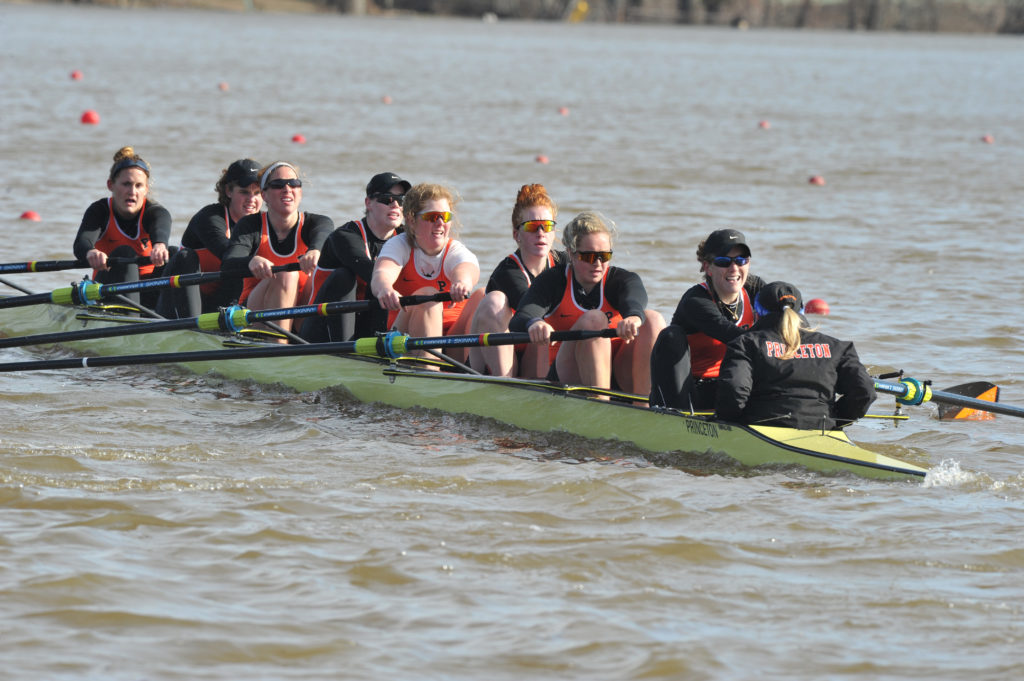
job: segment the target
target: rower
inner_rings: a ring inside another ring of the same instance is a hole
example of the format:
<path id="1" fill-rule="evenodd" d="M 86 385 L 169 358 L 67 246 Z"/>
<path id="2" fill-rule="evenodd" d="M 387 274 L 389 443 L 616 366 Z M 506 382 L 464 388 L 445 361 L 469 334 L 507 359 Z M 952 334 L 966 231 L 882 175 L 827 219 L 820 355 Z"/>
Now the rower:
<path id="1" fill-rule="evenodd" d="M 106 284 L 159 277 L 171 254 L 167 246 L 171 230 L 171 215 L 164 207 L 149 198 L 150 186 L 150 165 L 131 147 L 126 145 L 115 153 L 106 186 L 112 195 L 96 201 L 87 208 L 74 241 L 73 250 L 76 258 L 87 261 L 92 268 L 94 281 Z M 147 307 L 154 307 L 159 293 L 155 290 L 146 290 L 142 294 L 134 293 L 128 295 L 132 300 Z M 148 263 L 122 262 L 115 264 L 108 262 L 108 256 L 131 260 L 140 256 L 149 258 Z"/>
<path id="2" fill-rule="evenodd" d="M 465 334 L 484 291 L 472 292 L 478 281 L 480 272 L 477 258 L 464 244 L 453 236 L 457 222 L 455 211 L 457 201 L 452 190 L 442 185 L 425 183 L 413 186 L 405 196 L 403 207 L 406 229 L 402 236 L 387 241 L 382 248 L 372 271 L 371 290 L 381 306 L 389 311 L 389 327 L 412 336 L 432 336 Z M 434 294 L 445 291 L 451 294 L 451 303 L 434 302 L 402 308 L 399 301 L 400 296 Z M 461 349 L 451 353 L 457 361 L 464 361 L 466 352 Z"/>
<path id="3" fill-rule="evenodd" d="M 260 188 L 266 211 L 246 216 L 239 220 L 232 232 L 229 245 L 224 253 L 221 269 L 226 272 L 248 271 L 252 276 L 243 280 L 239 303 L 258 310 L 296 306 L 311 274 L 315 270 L 323 244 L 334 229 L 333 221 L 327 216 L 301 211 L 302 183 L 297 166 L 278 160 L 260 171 Z M 300 271 L 273 272 L 272 267 L 298 262 Z M 221 284 L 237 295 L 239 278 L 228 278 Z M 291 331 L 292 319 L 283 319 L 277 323 L 285 331 Z"/>
<path id="4" fill-rule="evenodd" d="M 695 410 L 712 410 L 715 404 L 715 392 L 721 361 L 725 353 L 725 344 L 749 329 L 755 319 L 752 301 L 764 284 L 762 279 L 749 273 L 751 251 L 742 232 L 731 229 L 721 229 L 713 232 L 699 244 L 696 253 L 704 281 L 691 287 L 682 295 L 669 325 L 657 340 L 651 359 L 653 388 L 650 398 L 652 405 Z"/>
<path id="5" fill-rule="evenodd" d="M 509 325 L 513 332 L 528 331 L 532 343 L 548 344 L 552 331 L 616 329 L 618 338 L 599 338 L 551 345 L 549 353 L 550 368 L 548 374 L 549 380 L 592 386 L 605 390 L 613 388 L 645 395 L 650 391 L 650 359 L 653 343 L 665 325 L 662 314 L 647 308 L 648 297 L 640 277 L 631 271 L 608 264 L 613 254 L 614 224 L 600 213 L 587 211 L 579 214 L 565 227 L 562 240 L 569 254 L 569 265 L 557 268 L 550 268 L 538 276 L 523 297 Z"/>
<path id="6" fill-rule="evenodd" d="M 164 270 L 164 276 L 180 275 L 204 272 L 216 272 L 220 270 L 222 257 L 229 245 L 232 228 L 244 216 L 259 213 L 263 202 L 259 186 L 259 164 L 251 159 L 239 159 L 228 165 L 215 185 L 218 201 L 201 208 L 191 219 L 182 237 L 181 247 Z M 161 292 L 157 310 L 163 316 L 169 318 L 188 318 L 214 311 L 231 303 L 224 295 L 232 289 L 217 282 L 179 288 L 166 288 Z"/>
<path id="7" fill-rule="evenodd" d="M 564 268 L 568 263 L 568 254 L 563 250 L 552 251 L 557 207 L 542 184 L 529 184 L 521 186 L 512 213 L 512 236 L 517 246 L 515 252 L 503 259 L 493 271 L 488 282 L 485 295 L 474 316 L 471 328 L 472 333 L 507 333 L 509 323 L 524 294 L 537 276 L 550 267 Z M 498 376 L 516 376 L 526 378 L 541 378 L 547 373 L 550 361 L 548 350 L 541 345 L 529 344 L 525 348 L 509 345 L 490 347 L 472 348 L 469 353 L 470 363 L 476 370 Z"/>
<path id="8" fill-rule="evenodd" d="M 364 218 L 350 221 L 339 227 L 328 238 L 313 276 L 308 303 L 313 304 L 367 299 L 374 263 L 386 241 L 403 231 L 403 204 L 406 193 L 411 189 L 411 184 L 391 171 L 373 175 L 366 187 Z M 310 342 L 345 341 L 355 338 L 372 336 L 387 329 L 388 312 L 378 306 L 362 312 L 309 318 L 302 324 L 301 335 Z"/>
<path id="9" fill-rule="evenodd" d="M 729 342 L 719 374 L 715 417 L 725 420 L 751 424 L 827 430 L 842 427 L 864 416 L 875 397 L 874 381 L 860 361 L 852 342 L 842 341 L 810 328 L 804 316 L 802 296 L 796 286 L 783 282 L 774 282 L 763 287 L 754 301 L 759 319 L 750 330 Z"/>

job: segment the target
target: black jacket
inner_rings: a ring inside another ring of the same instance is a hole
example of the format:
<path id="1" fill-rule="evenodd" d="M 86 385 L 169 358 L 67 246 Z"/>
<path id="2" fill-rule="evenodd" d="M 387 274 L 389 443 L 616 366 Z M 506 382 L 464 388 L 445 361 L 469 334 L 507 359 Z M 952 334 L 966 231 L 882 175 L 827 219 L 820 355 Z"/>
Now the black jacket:
<path id="1" fill-rule="evenodd" d="M 759 320 L 749 331 L 729 342 L 719 377 L 715 417 L 724 420 L 752 424 L 813 429 L 841 427 L 863 416 L 875 398 L 874 383 L 859 359 L 852 342 L 842 341 L 822 333 L 804 331 L 797 356 L 785 360 L 778 358 L 785 350 L 783 339 L 776 330 L 779 315 L 773 314 Z"/>

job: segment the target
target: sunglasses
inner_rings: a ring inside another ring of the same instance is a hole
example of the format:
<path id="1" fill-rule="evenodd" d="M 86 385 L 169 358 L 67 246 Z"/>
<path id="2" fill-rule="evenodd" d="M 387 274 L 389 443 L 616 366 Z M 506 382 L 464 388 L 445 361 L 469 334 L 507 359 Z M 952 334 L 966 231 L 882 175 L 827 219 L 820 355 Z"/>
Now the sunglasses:
<path id="1" fill-rule="evenodd" d="M 712 264 L 721 268 L 728 268 L 733 263 L 740 267 L 747 265 L 750 261 L 750 256 L 735 256 L 731 257 L 727 256 L 717 256 L 712 259 Z"/>
<path id="2" fill-rule="evenodd" d="M 451 219 L 453 214 L 447 211 L 429 211 L 427 212 L 422 212 L 417 214 L 417 217 L 427 222 L 433 223 L 439 220 L 447 224 Z"/>
<path id="3" fill-rule="evenodd" d="M 519 228 L 531 233 L 540 231 L 545 232 L 552 232 L 556 224 L 555 220 L 528 220 L 519 224 Z"/>
<path id="4" fill-rule="evenodd" d="M 278 190 L 283 189 L 287 186 L 295 188 L 302 188 L 302 180 L 295 178 L 290 179 L 277 179 L 269 180 L 266 184 L 267 188 Z"/>
<path id="5" fill-rule="evenodd" d="M 580 251 L 575 254 L 581 261 L 593 264 L 599 261 L 605 263 L 611 260 L 613 253 L 612 251 Z"/>
<path id="6" fill-rule="evenodd" d="M 406 195 L 402 194 L 380 193 L 373 196 L 372 198 L 379 203 L 386 206 L 390 206 L 392 202 L 397 203 L 398 206 L 402 206 Z"/>

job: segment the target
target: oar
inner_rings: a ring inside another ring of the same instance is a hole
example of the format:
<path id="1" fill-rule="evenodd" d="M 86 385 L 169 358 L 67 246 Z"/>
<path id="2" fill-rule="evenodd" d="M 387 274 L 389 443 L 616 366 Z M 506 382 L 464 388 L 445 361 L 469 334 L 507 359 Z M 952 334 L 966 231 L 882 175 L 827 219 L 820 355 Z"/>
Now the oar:
<path id="1" fill-rule="evenodd" d="M 20 307 L 44 303 L 71 305 L 89 304 L 111 296 L 155 288 L 179 288 L 216 281 L 228 277 L 249 277 L 254 276 L 246 270 L 238 270 L 180 275 L 129 282 L 102 284 L 86 280 L 73 286 L 54 290 L 49 292 L 0 299 L 0 308 Z M 271 267 L 273 272 L 299 270 L 298 262 Z"/>
<path id="2" fill-rule="evenodd" d="M 333 354 L 355 354 L 363 356 L 386 358 L 398 358 L 415 349 L 508 345 L 529 342 L 529 333 L 508 333 L 415 338 L 393 332 L 379 336 L 348 341 L 299 345 L 270 344 L 263 346 L 216 350 L 39 360 L 0 363 L 0 372 L 10 372 L 55 369 L 65 369 L 194 362 Z M 601 337 L 613 337 L 617 334 L 614 328 L 592 331 L 583 330 L 555 332 L 551 334 L 551 342 L 577 341 Z"/>
<path id="3" fill-rule="evenodd" d="M 988 402 L 999 402 L 1000 386 L 987 381 L 974 381 L 946 388 L 944 392 L 971 397 Z M 996 416 L 990 412 L 953 405 L 939 404 L 938 417 L 942 420 L 991 420 Z"/>
<path id="4" fill-rule="evenodd" d="M 895 395 L 898 402 L 902 404 L 917 405 L 927 401 L 933 401 L 981 411 L 1020 417 L 1024 417 L 1024 408 L 975 398 L 946 391 L 933 390 L 927 382 L 923 383 L 913 378 L 904 378 L 895 384 L 875 379 L 874 386 L 876 391 Z"/>
<path id="5" fill-rule="evenodd" d="M 256 323 L 289 318 L 326 316 L 363 311 L 379 305 L 375 299 L 344 301 L 297 307 L 262 310 L 251 310 L 243 307 L 233 306 L 214 312 L 188 318 L 111 326 L 6 338 L 0 338 L 0 348 L 69 342 L 101 338 L 136 335 L 186 329 L 195 329 L 205 331 L 239 331 Z M 403 306 L 415 305 L 428 302 L 444 302 L 450 300 L 450 292 L 427 295 L 415 295 L 399 298 Z"/>
<path id="6" fill-rule="evenodd" d="M 31 272 L 41 272 L 58 271 L 72 269 L 91 268 L 86 260 L 49 260 L 47 261 L 31 261 L 16 263 L 8 263 L 0 264 L 0 274 Z M 149 256 L 141 256 L 137 257 L 108 257 L 108 263 L 117 264 L 131 263 L 144 264 L 149 262 Z"/>

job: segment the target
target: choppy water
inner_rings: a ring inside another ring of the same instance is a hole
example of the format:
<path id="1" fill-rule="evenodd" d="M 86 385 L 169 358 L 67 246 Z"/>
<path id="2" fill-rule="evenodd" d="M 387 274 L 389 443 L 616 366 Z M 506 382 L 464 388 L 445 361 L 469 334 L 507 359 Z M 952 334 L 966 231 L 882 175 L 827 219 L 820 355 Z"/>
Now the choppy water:
<path id="1" fill-rule="evenodd" d="M 0 435 L 0 676 L 4 679 L 641 679 L 1011 679 L 1024 674 L 1024 422 L 1007 416 L 988 422 L 940 423 L 926 407 L 898 428 L 876 420 L 851 429 L 854 439 L 935 469 L 921 485 L 821 476 L 794 469 L 755 471 L 687 455 L 654 459 L 616 445 L 525 433 L 491 423 L 352 403 L 341 390 L 310 396 L 151 367 L 0 375 L 5 423 Z M 693 247 L 711 229 L 734 226 L 747 232 L 761 276 L 789 279 L 833 307 L 822 328 L 856 340 L 862 358 L 877 371 L 900 368 L 942 387 L 977 379 L 997 381 L 1007 403 L 1024 404 L 1021 198 L 1024 194 L 1024 57 L 1019 38 L 727 30 L 155 11 L 0 4 L 4 234 L 0 262 L 66 257 L 84 207 L 100 196 L 114 150 L 132 143 L 153 166 L 158 199 L 172 211 L 178 236 L 192 212 L 211 200 L 218 171 L 239 156 L 296 161 L 309 179 L 303 207 L 343 222 L 361 212 L 361 189 L 371 174 L 388 168 L 414 181 L 448 181 L 462 193 L 462 236 L 488 268 L 510 249 L 508 215 L 518 185 L 541 180 L 560 203 L 563 220 L 585 207 L 603 210 L 621 227 L 618 262 L 643 274 L 654 305 L 667 314 L 696 276 Z M 5 276 L 38 292 L 68 284 L 66 273 Z M 0 350 L 1 360 L 59 352 Z M 77 122 L 86 108 L 101 114 L 98 127 Z M 42 214 L 40 224 L 16 219 L 30 208 Z M 892 400 L 880 397 L 875 412 L 891 412 Z"/>

